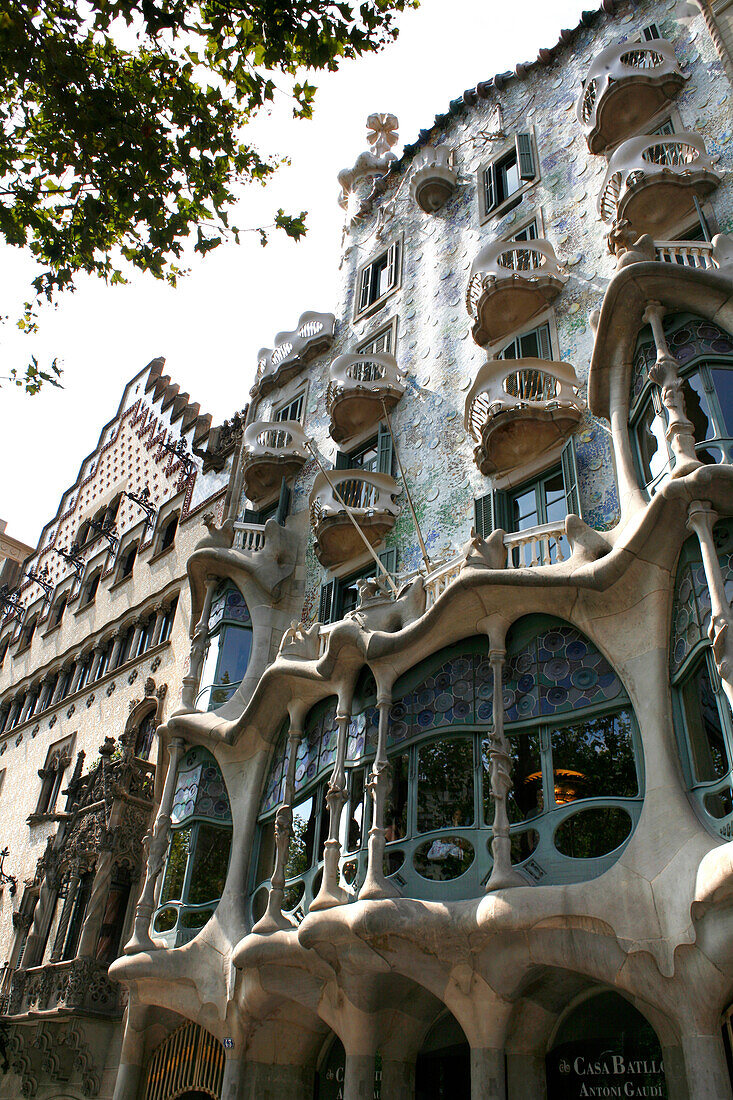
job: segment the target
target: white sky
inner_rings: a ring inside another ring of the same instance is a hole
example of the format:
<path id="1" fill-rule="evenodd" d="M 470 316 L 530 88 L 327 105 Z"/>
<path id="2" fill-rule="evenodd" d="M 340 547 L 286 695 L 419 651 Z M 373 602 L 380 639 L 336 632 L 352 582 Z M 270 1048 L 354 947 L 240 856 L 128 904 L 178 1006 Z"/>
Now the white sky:
<path id="1" fill-rule="evenodd" d="M 73 482 L 84 457 L 94 449 L 102 425 L 114 415 L 124 383 L 157 355 L 166 357 L 166 373 L 219 422 L 246 404 L 260 346 L 271 346 L 277 332 L 293 328 L 303 310 L 332 311 L 335 304 L 342 219 L 336 174 L 366 148 L 365 121 L 371 111 L 392 111 L 400 120 L 400 145 L 412 142 L 467 87 L 536 57 L 539 48 L 553 46 L 562 27 L 575 27 L 588 0 L 453 0 L 423 0 L 420 9 L 402 14 L 400 39 L 381 54 L 345 65 L 340 72 L 314 79 L 319 86 L 313 121 L 293 121 L 287 103 L 251 128 L 255 141 L 266 151 L 287 153 L 293 161 L 264 188 L 248 188 L 237 216 L 240 225 L 268 224 L 279 206 L 291 214 L 307 208 L 309 233 L 298 245 L 278 233 L 264 250 L 251 233 L 240 246 L 224 245 L 204 259 L 193 259 L 191 273 L 174 291 L 151 277 L 138 276 L 129 287 L 113 288 L 88 278 L 55 310 L 42 314 L 40 334 L 31 338 L 15 331 L 9 321 L 0 331 L 0 376 L 15 366 L 21 371 L 33 353 L 42 365 L 58 355 L 64 367 L 64 390 L 49 389 L 32 398 L 6 384 L 0 391 L 0 517 L 8 521 L 8 533 L 35 546 L 42 527 L 55 513 L 62 491 Z M 0 314 L 16 317 L 35 269 L 26 254 L 0 245 Z"/>

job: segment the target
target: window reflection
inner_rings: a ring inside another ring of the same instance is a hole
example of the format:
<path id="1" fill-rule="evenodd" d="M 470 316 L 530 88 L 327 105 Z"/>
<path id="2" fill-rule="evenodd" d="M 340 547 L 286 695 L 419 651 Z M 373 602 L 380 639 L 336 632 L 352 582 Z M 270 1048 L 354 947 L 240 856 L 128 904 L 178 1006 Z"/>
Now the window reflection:
<path id="1" fill-rule="evenodd" d="M 534 733 L 510 736 L 509 740 L 512 756 L 513 789 L 507 797 L 507 810 L 510 823 L 519 823 L 537 816 L 543 812 L 544 806 L 539 734 Z M 492 825 L 494 812 L 491 796 L 489 742 L 484 740 L 482 747 L 484 818 L 487 825 Z"/>
<path id="2" fill-rule="evenodd" d="M 603 796 L 612 793 L 617 796 L 632 797 L 638 793 L 631 730 L 630 712 L 624 711 L 617 714 L 593 717 L 581 723 L 553 730 L 551 736 L 554 782 L 554 797 L 556 804 L 563 804 L 583 798 Z"/>
<path id="3" fill-rule="evenodd" d="M 646 405 L 636 429 L 637 440 L 644 481 L 648 483 L 657 478 L 665 469 L 669 463 L 666 441 L 666 420 L 662 414 L 657 412 L 651 400 Z"/>
<path id="4" fill-rule="evenodd" d="M 706 661 L 704 657 L 695 671 L 682 688 L 683 705 L 692 765 L 697 780 L 703 782 L 722 778 L 729 770 L 729 762 L 721 720 Z"/>
<path id="5" fill-rule="evenodd" d="M 406 836 L 407 828 L 407 811 L 409 767 L 409 757 L 405 754 L 400 754 L 390 758 L 391 772 L 391 788 L 386 800 L 385 811 L 385 829 L 387 842 L 401 839 Z"/>
<path id="6" fill-rule="evenodd" d="M 473 745 L 467 738 L 436 742 L 420 747 L 418 755 L 417 820 L 418 832 L 422 833 L 452 826 L 456 827 L 472 825 L 474 815 L 473 774 Z"/>

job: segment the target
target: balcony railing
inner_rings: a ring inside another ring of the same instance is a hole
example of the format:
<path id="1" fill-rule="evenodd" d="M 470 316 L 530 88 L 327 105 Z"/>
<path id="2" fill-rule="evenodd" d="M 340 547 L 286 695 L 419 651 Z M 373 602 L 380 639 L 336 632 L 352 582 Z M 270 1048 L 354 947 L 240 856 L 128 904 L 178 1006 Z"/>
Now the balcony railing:
<path id="1" fill-rule="evenodd" d="M 275 388 L 285 383 L 302 369 L 305 364 L 317 354 L 330 346 L 333 340 L 335 318 L 333 314 L 323 314 L 311 312 L 301 314 L 297 327 L 291 332 L 282 332 L 277 335 L 274 349 L 262 348 L 259 353 L 255 382 L 250 392 L 253 397 L 262 397 Z"/>
<path id="2" fill-rule="evenodd" d="M 11 1017 L 54 1011 L 77 1011 L 105 1015 L 121 1014 L 122 1008 L 119 997 L 122 988 L 107 977 L 107 965 L 90 958 L 75 958 L 68 961 L 48 964 L 33 968 L 16 970 L 11 979 L 6 1012 Z"/>
<path id="3" fill-rule="evenodd" d="M 299 421 L 256 421 L 248 426 L 244 433 L 244 485 L 247 498 L 257 504 L 276 494 L 283 478 L 292 479 L 308 459 L 307 440 Z"/>
<path id="4" fill-rule="evenodd" d="M 721 178 L 715 171 L 701 136 L 693 132 L 682 132 L 675 134 L 638 136 L 622 143 L 611 156 L 600 194 L 598 208 L 602 218 L 608 222 L 626 220 L 634 231 L 664 238 L 684 217 L 695 215 L 694 199 L 706 197 L 719 183 Z"/>
<path id="5" fill-rule="evenodd" d="M 577 105 L 577 117 L 585 129 L 589 150 L 594 153 L 601 153 L 634 134 L 670 102 L 684 84 L 686 78 L 679 67 L 671 42 L 659 39 L 635 44 L 623 43 L 610 46 L 593 59 Z"/>
<path id="6" fill-rule="evenodd" d="M 316 477 L 310 497 L 310 521 L 316 540 L 316 555 L 323 566 L 340 563 L 363 554 L 366 548 L 348 515 L 349 511 L 370 544 L 377 545 L 393 527 L 400 510 L 393 500 L 401 491 L 401 487 L 390 475 L 352 470 L 330 470 L 329 478 L 342 500 L 338 499 L 324 473 Z"/>
<path id="7" fill-rule="evenodd" d="M 258 524 L 239 522 L 235 522 L 234 527 L 235 532 L 233 546 L 238 549 L 255 552 L 263 548 L 265 539 L 264 530 L 264 524 Z"/>
<path id="8" fill-rule="evenodd" d="M 369 354 L 345 354 L 338 357 L 331 366 L 331 379 L 327 392 L 327 405 L 331 420 L 330 433 L 336 442 L 340 443 L 362 433 L 375 425 L 384 414 L 384 405 L 390 412 L 405 392 L 405 381 L 393 356 L 387 353 Z"/>
<path id="9" fill-rule="evenodd" d="M 578 391 L 578 381 L 573 366 L 564 362 L 527 358 L 515 360 L 488 360 L 479 371 L 466 400 L 465 425 L 477 444 L 474 455 L 478 467 L 484 475 L 511 469 L 568 437 L 581 417 L 584 405 Z"/>
<path id="10" fill-rule="evenodd" d="M 709 242 L 677 240 L 679 241 L 655 241 L 657 260 L 694 268 L 705 269 L 713 269 L 719 266 L 717 261 L 713 254 L 713 245 Z"/>
<path id="11" fill-rule="evenodd" d="M 495 241 L 484 247 L 472 265 L 466 299 L 467 310 L 474 320 L 472 332 L 476 342 L 482 347 L 508 336 L 544 309 L 558 296 L 568 278 L 560 267 L 552 245 L 546 240 L 539 239 L 529 242 Z"/>
<path id="12" fill-rule="evenodd" d="M 530 568 L 542 565 L 549 565 L 564 561 L 569 557 L 569 548 L 565 532 L 564 523 L 549 523 L 522 531 L 510 533 L 505 536 L 504 542 L 508 552 L 507 568 Z"/>

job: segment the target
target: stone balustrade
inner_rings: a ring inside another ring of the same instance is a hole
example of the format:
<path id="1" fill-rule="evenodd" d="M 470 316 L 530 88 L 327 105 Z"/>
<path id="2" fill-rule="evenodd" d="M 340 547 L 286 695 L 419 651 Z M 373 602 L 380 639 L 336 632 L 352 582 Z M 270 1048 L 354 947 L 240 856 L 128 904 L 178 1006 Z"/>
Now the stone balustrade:
<path id="1" fill-rule="evenodd" d="M 387 353 L 370 353 L 366 354 L 344 354 L 337 357 L 331 366 L 330 373 L 331 378 L 327 392 L 327 405 L 331 420 L 329 433 L 337 443 L 341 443 L 373 427 L 383 417 L 385 406 L 389 412 L 401 398 L 405 390 L 405 380 L 394 357 Z"/>
<path id="2" fill-rule="evenodd" d="M 234 540 L 233 545 L 235 549 L 255 552 L 262 549 L 265 541 L 264 528 L 264 524 L 260 524 L 240 522 L 235 522 L 234 527 Z"/>
<path id="3" fill-rule="evenodd" d="M 107 1015 L 121 1015 L 123 1006 L 120 996 L 124 991 L 107 977 L 107 965 L 90 958 L 75 958 L 67 961 L 53 962 L 33 968 L 16 970 L 11 979 L 6 1009 L 8 1017 L 16 1017 L 61 1010 Z"/>
<path id="4" fill-rule="evenodd" d="M 694 132 L 687 131 L 668 135 L 642 135 L 623 142 L 611 156 L 599 196 L 598 211 L 605 222 L 627 221 L 631 229 L 639 234 L 648 233 L 657 238 L 669 237 L 682 219 L 695 216 L 695 198 L 704 198 L 719 184 L 721 179 L 707 154 L 702 136 Z"/>
<path id="5" fill-rule="evenodd" d="M 389 475 L 362 471 L 358 469 L 329 471 L 328 477 L 322 472 L 316 477 L 309 500 L 311 526 L 316 539 L 316 555 L 324 568 L 362 555 L 365 550 L 364 542 L 353 524 L 356 523 L 371 546 L 376 546 L 392 528 L 401 510 L 393 500 L 401 491 L 399 484 Z"/>
<path id="6" fill-rule="evenodd" d="M 558 442 L 568 437 L 582 416 L 584 405 L 579 395 L 578 380 L 573 367 L 569 363 L 532 358 L 510 360 L 490 359 L 481 367 L 467 396 L 465 411 L 465 425 L 477 444 L 473 454 L 478 468 L 486 475 L 514 468 Z"/>
<path id="7" fill-rule="evenodd" d="M 577 118 L 585 130 L 588 147 L 592 153 L 599 154 L 634 134 L 676 96 L 686 79 L 679 66 L 672 43 L 661 38 L 646 42 L 613 44 L 602 51 L 592 61 L 576 107 Z"/>
<path id="8" fill-rule="evenodd" d="M 256 504 L 276 495 L 279 490 L 282 479 L 288 480 L 294 477 L 308 459 L 307 438 L 300 423 L 296 421 L 272 421 L 260 420 L 249 425 L 244 432 L 244 450 L 243 454 L 244 486 L 248 499 Z"/>
<path id="9" fill-rule="evenodd" d="M 549 565 L 566 560 L 569 555 L 569 548 L 565 534 L 564 523 L 555 522 L 536 526 L 523 531 L 505 534 L 504 542 L 508 552 L 507 568 L 529 568 L 541 565 Z"/>
<path id="10" fill-rule="evenodd" d="M 474 320 L 472 335 L 477 344 L 482 347 L 501 339 L 516 331 L 555 300 L 567 280 L 567 276 L 561 269 L 552 245 L 544 238 L 530 241 L 493 241 L 480 251 L 472 266 L 466 296 L 467 310 Z"/>
<path id="11" fill-rule="evenodd" d="M 711 269 L 718 268 L 719 264 L 713 253 L 713 246 L 711 242 L 679 240 L 675 241 L 655 241 L 657 259 L 664 262 L 675 263 L 684 266 L 702 269 Z"/>

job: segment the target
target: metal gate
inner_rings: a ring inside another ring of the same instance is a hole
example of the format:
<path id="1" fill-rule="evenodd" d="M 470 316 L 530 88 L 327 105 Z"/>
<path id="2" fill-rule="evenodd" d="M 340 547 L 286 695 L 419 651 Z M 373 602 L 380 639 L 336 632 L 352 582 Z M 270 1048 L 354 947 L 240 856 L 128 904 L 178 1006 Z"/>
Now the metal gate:
<path id="1" fill-rule="evenodd" d="M 145 1100 L 175 1100 L 188 1090 L 204 1092 L 215 1100 L 220 1100 L 225 1058 L 222 1045 L 216 1038 L 192 1021 L 178 1028 L 156 1049 L 148 1069 Z"/>

